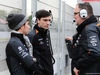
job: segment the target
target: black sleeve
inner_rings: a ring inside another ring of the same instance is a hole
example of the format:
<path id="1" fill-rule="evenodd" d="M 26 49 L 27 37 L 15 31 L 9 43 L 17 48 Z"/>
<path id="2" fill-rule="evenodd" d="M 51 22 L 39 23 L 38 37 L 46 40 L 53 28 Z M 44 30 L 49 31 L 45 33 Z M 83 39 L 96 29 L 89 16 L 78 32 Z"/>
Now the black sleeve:
<path id="1" fill-rule="evenodd" d="M 96 27 L 96 28 L 98 32 L 99 38 L 100 40 L 100 25 Z"/>
<path id="2" fill-rule="evenodd" d="M 70 40 L 65 39 L 66 44 L 68 51 L 70 59 L 71 58 L 72 58 L 73 55 L 72 54 L 73 46 Z"/>
<path id="3" fill-rule="evenodd" d="M 14 42 L 10 43 L 11 49 L 11 51 L 15 57 L 16 58 L 18 59 L 19 63 L 22 63 L 20 64 L 27 68 L 31 70 L 34 70 L 35 68 L 36 63 L 35 62 L 33 59 L 33 56 L 32 58 L 28 51 L 28 49 L 24 46 L 26 45 L 24 45 L 19 41 L 15 42 L 17 41 L 12 41 Z"/>

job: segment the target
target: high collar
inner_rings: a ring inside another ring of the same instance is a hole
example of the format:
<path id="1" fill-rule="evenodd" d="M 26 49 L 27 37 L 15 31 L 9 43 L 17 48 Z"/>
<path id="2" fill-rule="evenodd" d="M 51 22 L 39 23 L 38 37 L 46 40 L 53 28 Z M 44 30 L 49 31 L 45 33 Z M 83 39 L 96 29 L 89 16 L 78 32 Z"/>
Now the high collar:
<path id="1" fill-rule="evenodd" d="M 35 24 L 34 29 L 38 30 L 39 33 L 43 35 L 47 33 L 47 30 L 44 29 L 39 27 L 40 26 L 36 25 Z"/>
<path id="2" fill-rule="evenodd" d="M 86 26 L 90 24 L 91 23 L 97 22 L 97 20 L 95 16 L 91 16 L 91 17 L 87 19 L 83 22 L 77 27 L 78 34 L 80 34 L 85 27 Z"/>
<path id="3" fill-rule="evenodd" d="M 25 42 L 25 41 L 23 37 L 23 34 L 22 33 L 12 32 L 11 35 L 11 37 L 16 37 L 20 39 L 24 44 Z"/>

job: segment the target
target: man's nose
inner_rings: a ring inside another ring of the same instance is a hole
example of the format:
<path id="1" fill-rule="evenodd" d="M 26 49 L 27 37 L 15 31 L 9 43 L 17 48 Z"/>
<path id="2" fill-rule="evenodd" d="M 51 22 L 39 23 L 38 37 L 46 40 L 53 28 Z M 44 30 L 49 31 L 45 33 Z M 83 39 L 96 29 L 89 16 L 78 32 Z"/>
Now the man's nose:
<path id="1" fill-rule="evenodd" d="M 50 23 L 50 21 L 47 21 L 48 26 Z"/>
<path id="2" fill-rule="evenodd" d="M 29 29 L 31 29 L 30 25 L 29 24 Z"/>

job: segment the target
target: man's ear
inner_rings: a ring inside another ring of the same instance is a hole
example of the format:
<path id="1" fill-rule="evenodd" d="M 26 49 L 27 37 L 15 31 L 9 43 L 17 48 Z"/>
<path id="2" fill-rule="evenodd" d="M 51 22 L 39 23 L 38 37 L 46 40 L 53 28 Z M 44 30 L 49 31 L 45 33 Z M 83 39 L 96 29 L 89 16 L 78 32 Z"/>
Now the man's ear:
<path id="1" fill-rule="evenodd" d="M 25 25 L 22 25 L 20 29 L 23 30 Z"/>
<path id="2" fill-rule="evenodd" d="M 40 20 L 37 18 L 37 22 L 38 24 Z"/>

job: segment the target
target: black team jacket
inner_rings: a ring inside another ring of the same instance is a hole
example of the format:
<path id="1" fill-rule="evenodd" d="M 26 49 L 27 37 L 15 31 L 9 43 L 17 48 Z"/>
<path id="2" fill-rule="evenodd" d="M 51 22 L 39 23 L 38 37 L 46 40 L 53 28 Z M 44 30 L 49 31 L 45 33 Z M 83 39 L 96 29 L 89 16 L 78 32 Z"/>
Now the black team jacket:
<path id="1" fill-rule="evenodd" d="M 33 46 L 33 54 L 34 56 L 37 60 L 42 69 L 41 72 L 43 73 L 37 75 L 53 75 L 53 63 L 54 59 L 52 55 L 53 52 L 52 52 L 50 48 L 51 48 L 50 43 L 50 39 L 48 34 L 48 30 L 44 30 L 43 28 L 39 28 L 38 25 L 35 25 L 33 30 L 28 34 L 30 35 L 28 35 Z M 37 34 L 32 34 L 35 32 Z"/>
<path id="2" fill-rule="evenodd" d="M 7 45 L 6 50 L 6 54 L 7 58 L 6 59 L 9 70 L 11 74 L 12 75 L 33 75 L 34 70 L 36 70 L 35 67 L 36 63 L 33 61 L 33 57 L 31 56 L 27 47 L 25 43 L 25 40 L 23 38 L 23 34 L 11 33 L 11 37 Z"/>
<path id="3" fill-rule="evenodd" d="M 70 43 L 72 42 L 66 41 L 67 42 L 67 46 L 70 56 L 72 60 L 72 75 L 75 75 L 73 71 L 73 68 L 76 67 L 79 71 L 80 69 L 80 71 L 79 75 L 89 75 L 91 74 L 96 75 L 100 74 L 100 41 L 99 36 L 100 38 L 98 30 L 99 28 L 97 26 L 97 21 L 95 17 L 93 16 L 92 16 L 86 20 L 77 27 L 77 35 L 76 33 L 73 37 L 73 44 Z"/>

